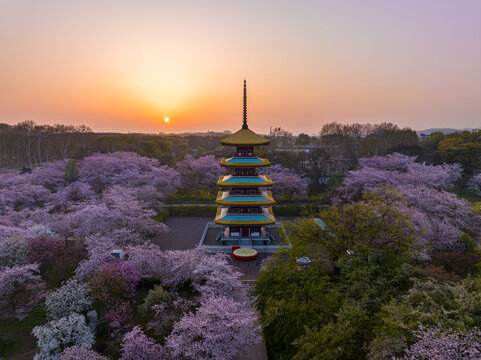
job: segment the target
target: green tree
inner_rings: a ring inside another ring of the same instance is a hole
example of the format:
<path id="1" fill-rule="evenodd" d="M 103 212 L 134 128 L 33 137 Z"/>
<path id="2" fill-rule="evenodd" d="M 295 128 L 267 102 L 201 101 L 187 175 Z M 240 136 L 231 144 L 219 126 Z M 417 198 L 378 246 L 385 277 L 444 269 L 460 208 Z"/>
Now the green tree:
<path id="1" fill-rule="evenodd" d="M 478 327 L 481 323 L 481 298 L 479 281 L 465 280 L 459 283 L 440 283 L 431 278 L 425 281 L 417 280 L 405 296 L 393 298 L 390 302 L 384 305 L 378 315 L 379 323 L 375 332 L 376 336 L 371 346 L 378 353 L 388 354 L 394 339 L 399 339 L 409 345 L 416 341 L 413 331 L 418 329 L 420 324 L 426 327 L 433 326 L 446 330 L 450 329 L 463 332 L 471 330 L 474 326 Z M 389 356 L 396 355 L 395 351 L 400 349 L 393 348 Z"/>
<path id="2" fill-rule="evenodd" d="M 354 253 L 367 259 L 375 253 L 393 253 L 398 256 L 406 255 L 412 247 L 417 234 L 410 216 L 402 212 L 398 207 L 398 202 L 402 200 L 402 196 L 393 189 L 383 188 L 377 191 L 365 193 L 359 202 L 352 204 L 338 204 L 321 212 L 321 217 L 326 224 L 326 228 L 322 228 L 311 219 L 303 219 L 287 225 L 288 236 L 291 241 L 293 255 L 298 256 L 322 257 L 331 261 L 335 261 L 345 256 L 349 252 Z"/>
<path id="3" fill-rule="evenodd" d="M 308 135 L 304 133 L 300 133 L 297 137 L 295 141 L 295 145 L 299 145 L 301 146 L 306 145 L 310 143 L 310 139 L 309 135 Z"/>
<path id="4" fill-rule="evenodd" d="M 304 334 L 305 330 L 330 321 L 338 306 L 337 302 L 338 294 L 329 284 L 329 278 L 323 266 L 319 262 L 300 271 L 295 261 L 290 261 L 283 257 L 277 257 L 264 268 L 260 273 L 254 291 L 256 298 L 256 305 L 260 312 L 266 343 L 271 359 L 292 359 L 296 351 L 293 341 Z"/>
<path id="5" fill-rule="evenodd" d="M 79 175 L 76 160 L 73 159 L 68 161 L 65 167 L 64 178 L 66 182 L 70 184 L 70 183 L 75 182 L 78 178 Z"/>

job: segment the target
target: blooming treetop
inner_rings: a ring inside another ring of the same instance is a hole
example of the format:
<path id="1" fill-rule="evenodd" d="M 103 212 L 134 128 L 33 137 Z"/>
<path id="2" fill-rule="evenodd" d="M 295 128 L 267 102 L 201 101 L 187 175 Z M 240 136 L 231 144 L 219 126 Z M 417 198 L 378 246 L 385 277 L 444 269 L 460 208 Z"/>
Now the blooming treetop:
<path id="1" fill-rule="evenodd" d="M 255 345 L 261 341 L 260 330 L 255 313 L 244 305 L 230 298 L 222 297 L 210 297 L 207 302 L 200 306 L 195 313 L 189 313 L 176 323 L 172 332 L 166 340 L 166 346 L 174 357 L 180 356 L 185 359 L 200 360 L 227 360 L 234 359 L 245 347 Z"/>
<path id="2" fill-rule="evenodd" d="M 481 332 L 475 328 L 466 334 L 460 333 L 452 330 L 444 331 L 440 329 L 432 328 L 425 328 L 420 325 L 420 329 L 413 332 L 418 341 L 408 349 L 400 360 L 419 360 L 423 359 L 436 360 L 477 360 L 481 359 Z"/>
<path id="3" fill-rule="evenodd" d="M 57 320 L 53 320 L 46 324 L 41 326 L 37 326 L 32 330 L 32 334 L 37 338 L 37 345 L 40 351 L 35 357 L 36 360 L 55 358 L 60 353 L 63 348 L 71 346 L 83 346 L 90 349 L 94 341 L 94 335 L 90 329 L 86 324 L 84 315 L 73 313 L 67 317 L 63 317 Z"/>
<path id="4" fill-rule="evenodd" d="M 146 336 L 140 328 L 139 326 L 135 326 L 132 330 L 125 335 L 122 342 L 122 355 L 121 360 L 162 360 L 167 358 L 166 353 L 162 346 L 160 344 L 156 344 L 154 340 Z"/>
<path id="5" fill-rule="evenodd" d="M 61 287 L 48 295 L 45 301 L 45 308 L 49 317 L 55 319 L 67 316 L 73 313 L 79 313 L 91 308 L 93 301 L 93 297 L 88 286 L 74 279 L 71 279 L 63 283 Z"/>
<path id="6" fill-rule="evenodd" d="M 85 359 L 92 360 L 108 360 L 107 358 L 88 348 L 84 346 L 73 346 L 65 349 L 60 355 L 59 360 L 87 360 Z"/>

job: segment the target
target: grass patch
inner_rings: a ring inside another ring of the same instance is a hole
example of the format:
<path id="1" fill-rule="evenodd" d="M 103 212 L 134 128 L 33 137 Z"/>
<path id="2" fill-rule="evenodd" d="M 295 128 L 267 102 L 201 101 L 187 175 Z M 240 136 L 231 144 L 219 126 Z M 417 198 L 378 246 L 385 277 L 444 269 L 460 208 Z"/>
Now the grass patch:
<path id="1" fill-rule="evenodd" d="M 187 205 L 185 206 L 165 206 L 164 209 L 168 212 L 169 216 L 180 217 L 214 217 L 218 208 L 214 205 L 200 206 L 191 206 Z"/>
<path id="2" fill-rule="evenodd" d="M 14 317 L 4 318 L 0 319 L 0 356 L 5 356 L 23 359 L 31 359 L 37 350 L 36 342 L 36 338 L 31 334 L 32 330 L 35 326 L 42 325 L 46 322 L 46 313 L 42 306 L 37 306 L 32 311 L 25 319 L 21 321 Z"/>

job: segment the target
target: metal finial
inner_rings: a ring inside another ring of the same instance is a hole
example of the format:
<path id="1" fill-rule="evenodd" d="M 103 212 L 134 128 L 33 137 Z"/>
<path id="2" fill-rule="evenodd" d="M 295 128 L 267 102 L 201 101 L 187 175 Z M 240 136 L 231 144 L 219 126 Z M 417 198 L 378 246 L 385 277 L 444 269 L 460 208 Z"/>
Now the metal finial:
<path id="1" fill-rule="evenodd" d="M 247 120 L 247 99 L 246 84 L 246 80 L 244 80 L 243 100 L 243 123 L 242 128 L 244 129 L 248 129 Z"/>

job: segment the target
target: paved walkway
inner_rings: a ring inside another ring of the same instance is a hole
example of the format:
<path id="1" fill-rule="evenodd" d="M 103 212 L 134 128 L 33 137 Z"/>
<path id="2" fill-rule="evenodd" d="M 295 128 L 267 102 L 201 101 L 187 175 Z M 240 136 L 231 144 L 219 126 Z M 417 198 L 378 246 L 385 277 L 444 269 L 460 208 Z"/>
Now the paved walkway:
<path id="1" fill-rule="evenodd" d="M 212 221 L 212 217 L 169 217 L 165 223 L 170 229 L 169 233 L 160 234 L 156 237 L 154 242 L 163 250 L 174 250 L 179 249 L 181 250 L 193 248 L 198 245 L 207 222 Z"/>
<path id="2" fill-rule="evenodd" d="M 154 241 L 161 249 L 168 250 L 182 250 L 192 248 L 198 245 L 207 222 L 212 221 L 212 218 L 196 217 L 169 217 L 165 223 L 170 229 L 168 233 L 158 235 Z M 257 260 L 247 262 L 235 261 L 231 255 L 232 265 L 236 266 L 245 275 L 240 279 L 250 281 L 256 281 L 262 260 L 268 256 L 260 253 Z M 239 357 L 239 360 L 268 360 L 267 350 L 263 341 L 261 344 L 257 344 L 246 350 L 246 352 Z"/>

